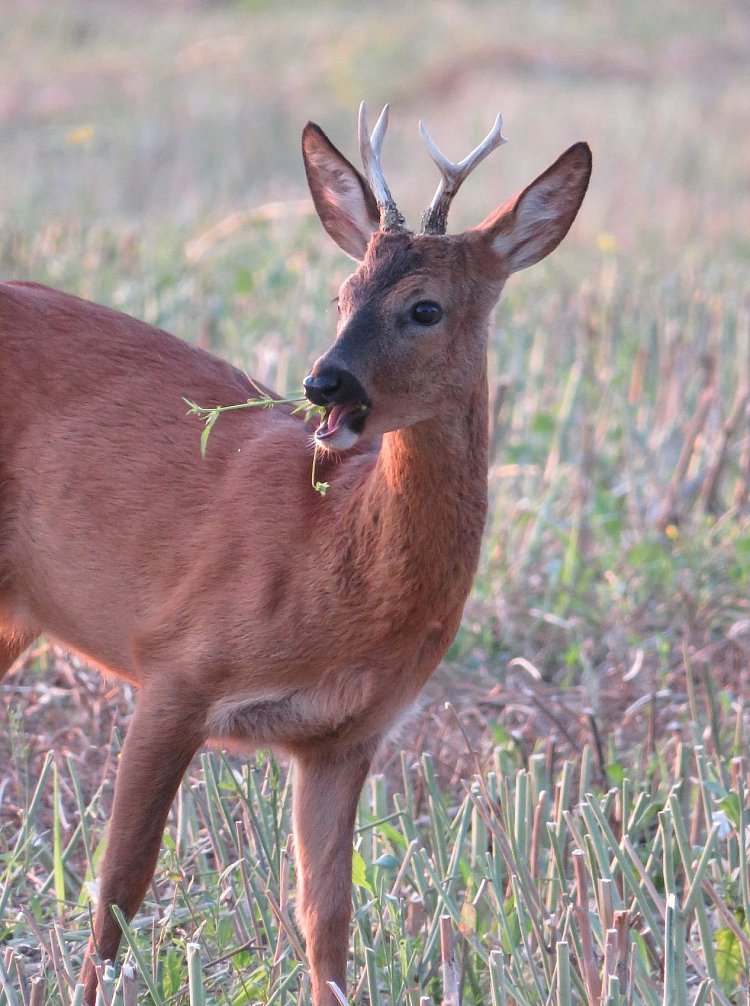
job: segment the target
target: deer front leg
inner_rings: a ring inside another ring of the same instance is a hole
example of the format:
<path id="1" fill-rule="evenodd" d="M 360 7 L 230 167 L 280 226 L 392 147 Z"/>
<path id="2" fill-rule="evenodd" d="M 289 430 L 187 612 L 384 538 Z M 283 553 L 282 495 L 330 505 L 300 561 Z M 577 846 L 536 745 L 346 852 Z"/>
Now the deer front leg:
<path id="1" fill-rule="evenodd" d="M 176 687 L 171 694 L 156 695 L 145 688 L 139 695 L 135 712 L 126 736 L 116 783 L 113 809 L 108 830 L 105 853 L 99 880 L 99 894 L 92 936 L 87 950 L 82 976 L 87 1006 L 94 1006 L 97 988 L 93 957 L 105 960 L 114 960 L 121 938 L 121 930 L 110 908 L 116 904 L 128 920 L 134 915 L 141 903 L 154 872 L 168 812 L 184 773 L 192 757 L 204 739 L 201 714 L 192 706 L 187 709 Z"/>
<path id="2" fill-rule="evenodd" d="M 347 750 L 299 752 L 295 758 L 293 817 L 298 883 L 297 913 L 306 941 L 310 967 L 314 1006 L 336 1006 L 336 999 L 326 983 L 332 980 L 345 989 L 349 925 L 351 914 L 351 886 L 353 833 L 358 798 L 371 763 L 375 745 L 369 744 Z"/>

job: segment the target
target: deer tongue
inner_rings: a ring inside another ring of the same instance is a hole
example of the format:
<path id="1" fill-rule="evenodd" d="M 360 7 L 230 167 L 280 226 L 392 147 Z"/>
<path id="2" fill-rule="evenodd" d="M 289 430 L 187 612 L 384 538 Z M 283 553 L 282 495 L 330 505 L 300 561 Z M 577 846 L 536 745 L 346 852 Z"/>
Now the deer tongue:
<path id="1" fill-rule="evenodd" d="M 327 416 L 325 422 L 327 435 L 331 435 L 338 430 L 346 416 L 359 413 L 359 405 L 355 402 L 351 402 L 333 406 Z"/>

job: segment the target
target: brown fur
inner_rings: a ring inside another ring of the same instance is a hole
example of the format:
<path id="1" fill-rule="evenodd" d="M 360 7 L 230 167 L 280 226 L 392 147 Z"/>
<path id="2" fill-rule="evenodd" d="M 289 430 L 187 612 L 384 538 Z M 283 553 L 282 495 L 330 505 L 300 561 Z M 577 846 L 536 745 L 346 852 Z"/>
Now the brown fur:
<path id="1" fill-rule="evenodd" d="M 372 398 L 363 443 L 347 455 L 325 459 L 318 474 L 332 485 L 323 499 L 310 486 L 312 428 L 284 407 L 228 413 L 214 426 L 205 460 L 199 455 L 199 425 L 186 412 L 183 396 L 205 405 L 237 403 L 256 393 L 242 373 L 210 355 L 127 316 L 33 284 L 0 284 L 0 552 L 0 677 L 35 634 L 45 631 L 114 673 L 139 684 L 139 699 L 123 750 L 92 938 L 84 969 L 87 1003 L 93 1004 L 97 985 L 90 954 L 114 958 L 121 934 L 108 907 L 115 902 L 129 918 L 137 910 L 153 872 L 168 809 L 190 758 L 206 740 L 275 746 L 295 758 L 294 820 L 299 884 L 298 913 L 307 941 L 315 1006 L 334 1003 L 325 981 L 345 982 L 353 823 L 358 795 L 378 742 L 434 670 L 455 634 L 477 563 L 487 503 L 486 337 L 489 314 L 516 260 L 493 249 L 498 234 L 513 230 L 514 203 L 484 226 L 457 238 L 375 234 L 371 199 L 360 176 L 348 180 L 337 200 L 325 201 L 326 176 L 347 171 L 322 133 L 306 133 L 310 185 L 326 206 L 325 227 L 349 247 L 367 248 L 363 264 L 341 289 L 339 337 L 321 362 L 346 365 Z M 544 247 L 550 251 L 569 227 L 587 185 L 589 164 L 577 148 L 554 167 L 561 210 L 544 220 Z M 445 307 L 441 324 L 414 332 L 407 311 L 416 299 L 435 299 Z M 350 214 L 346 199 L 364 200 Z"/>

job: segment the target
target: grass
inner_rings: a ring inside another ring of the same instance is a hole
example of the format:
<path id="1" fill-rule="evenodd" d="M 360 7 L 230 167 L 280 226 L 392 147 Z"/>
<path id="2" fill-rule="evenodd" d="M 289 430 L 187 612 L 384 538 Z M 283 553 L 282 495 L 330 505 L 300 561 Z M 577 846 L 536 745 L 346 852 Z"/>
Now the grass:
<path id="1" fill-rule="evenodd" d="M 517 745 L 508 737 L 496 745 L 459 792 L 444 793 L 429 754 L 414 763 L 404 754 L 401 781 L 390 795 L 383 776 L 371 778 L 361 800 L 354 869 L 354 1000 L 362 993 L 372 1002 L 448 1001 L 448 987 L 459 972 L 464 1002 L 533 1004 L 601 1001 L 608 1004 L 732 1003 L 747 986 L 749 941 L 742 921 L 748 909 L 746 822 L 747 760 L 722 758 L 724 741 L 695 710 L 694 743 L 673 738 L 638 771 L 612 761 L 600 778 L 592 749 L 553 767 L 541 751 L 520 768 Z M 126 1002 L 134 965 L 153 1002 L 297 1002 L 304 984 L 304 955 L 293 921 L 289 848 L 290 780 L 264 756 L 237 770 L 222 755 L 205 755 L 191 785 L 183 784 L 155 888 L 126 933 L 129 965 L 111 982 L 112 1002 Z M 41 948 L 46 1003 L 68 1002 L 83 941 L 88 874 L 96 859 L 100 798 L 79 805 L 78 824 L 63 842 L 64 822 L 56 811 L 51 830 L 38 818 L 39 793 L 50 785 L 81 795 L 82 784 L 72 759 L 59 769 L 50 756 L 29 804 L 24 825 L 6 859 L 6 891 L 15 889 L 17 913 L 7 912 L 4 971 L 0 971 L 7 1002 L 30 1002 L 40 975 L 29 981 Z M 711 741 L 702 743 L 702 725 Z"/>
<path id="2" fill-rule="evenodd" d="M 298 135 L 307 117 L 320 121 L 351 155 L 358 100 L 393 102 L 385 166 L 399 202 L 414 222 L 437 181 L 415 133 L 419 116 L 450 156 L 471 148 L 502 109 L 511 143 L 479 170 L 455 205 L 455 227 L 473 224 L 580 137 L 592 142 L 596 172 L 582 214 L 552 259 L 511 281 L 497 315 L 489 352 L 493 413 L 492 504 L 482 563 L 459 634 L 418 715 L 387 747 L 361 801 L 355 862 L 350 1001 L 453 1003 L 457 985 L 466 1004 L 747 1004 L 750 968 L 746 831 L 750 545 L 750 199 L 746 85 L 750 24 L 743 4 L 553 2 L 386 5 L 250 3 L 149 5 L 76 0 L 53 11 L 39 0 L 5 4 L 0 95 L 0 267 L 5 275 L 36 279 L 125 310 L 225 355 L 266 385 L 294 394 L 310 362 L 331 342 L 335 312 L 329 303 L 348 268 L 305 204 Z M 285 769 L 262 757 L 245 764 L 214 753 L 202 756 L 179 793 L 152 892 L 128 931 L 127 968 L 112 978 L 120 1001 L 216 1003 L 307 1002 L 304 955 L 293 919 L 295 881 L 289 855 L 289 783 Z M 90 886 L 101 849 L 116 760 L 132 697 L 43 643 L 4 686 L 0 755 L 0 1005 L 75 1002 L 74 982 L 87 936 Z"/>

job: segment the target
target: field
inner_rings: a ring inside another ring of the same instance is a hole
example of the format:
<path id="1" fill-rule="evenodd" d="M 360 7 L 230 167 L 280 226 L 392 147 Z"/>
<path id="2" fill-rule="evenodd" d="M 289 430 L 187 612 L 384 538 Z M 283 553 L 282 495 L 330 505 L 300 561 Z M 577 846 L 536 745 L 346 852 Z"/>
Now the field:
<path id="1" fill-rule="evenodd" d="M 4 0 L 0 29 L 0 271 L 4 278 L 34 279 L 126 311 L 219 353 L 282 392 L 297 389 L 312 360 L 330 344 L 336 319 L 331 300 L 351 265 L 324 235 L 308 201 L 299 151 L 300 128 L 312 118 L 354 159 L 356 106 L 392 103 L 384 160 L 393 193 L 414 226 L 438 179 L 416 133 L 420 117 L 449 156 L 463 157 L 502 110 L 509 143 L 477 171 L 455 202 L 452 229 L 473 225 L 581 138 L 595 153 L 592 184 L 574 228 L 551 259 L 511 279 L 495 319 L 490 352 L 492 423 L 491 506 L 481 566 L 458 637 L 415 714 L 387 744 L 362 797 L 356 840 L 349 1002 L 512 1006 L 750 1004 L 749 766 L 750 692 L 750 9 L 744 0 L 705 4 L 692 0 L 550 0 L 364 4 L 358 0 L 193 2 Z M 126 968 L 106 974 L 112 1004 L 309 1003 L 304 952 L 294 920 L 295 879 L 289 852 L 290 781 L 285 767 L 262 753 L 246 761 L 211 751 L 195 762 L 175 804 L 155 882 L 127 933 Z M 89 928 L 89 902 L 132 694 L 41 639 L 0 690 L 0 1006 L 79 1003 L 75 982 Z"/>

